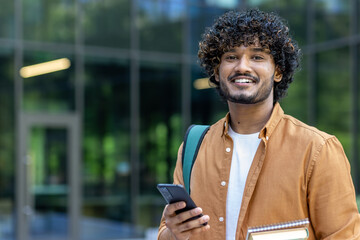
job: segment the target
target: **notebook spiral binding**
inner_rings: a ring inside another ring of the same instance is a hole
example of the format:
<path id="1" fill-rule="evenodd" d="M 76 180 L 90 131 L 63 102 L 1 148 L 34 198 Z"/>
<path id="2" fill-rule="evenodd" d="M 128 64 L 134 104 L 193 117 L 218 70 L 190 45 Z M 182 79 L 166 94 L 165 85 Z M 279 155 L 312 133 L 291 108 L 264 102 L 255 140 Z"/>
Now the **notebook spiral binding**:
<path id="1" fill-rule="evenodd" d="M 274 230 L 290 228 L 304 226 L 309 224 L 310 223 L 308 218 L 300 220 L 285 222 L 276 224 L 266 225 L 255 227 L 250 228 L 248 229 L 248 233 L 252 233 L 264 231 Z"/>

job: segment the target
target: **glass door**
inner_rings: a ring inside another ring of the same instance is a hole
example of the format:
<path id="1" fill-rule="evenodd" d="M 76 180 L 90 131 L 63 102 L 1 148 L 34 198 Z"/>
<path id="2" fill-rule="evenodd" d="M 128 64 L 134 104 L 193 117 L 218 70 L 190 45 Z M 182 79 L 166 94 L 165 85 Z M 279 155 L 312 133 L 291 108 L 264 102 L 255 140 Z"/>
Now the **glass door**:
<path id="1" fill-rule="evenodd" d="M 16 239 L 27 240 L 78 240 L 80 216 L 80 196 L 81 196 L 79 180 L 80 176 L 79 159 L 80 143 L 79 145 L 78 121 L 77 116 L 25 115 L 25 113 L 22 117 L 20 146 L 22 157 L 19 161 L 17 179 L 18 207 L 23 210 L 18 214 Z"/>
<path id="2" fill-rule="evenodd" d="M 55 128 L 39 126 L 33 126 L 29 129 L 27 149 L 27 179 L 28 183 L 27 188 L 27 203 L 25 211 L 28 211 L 29 239 L 34 240 L 46 240 L 50 239 L 63 240 L 69 239 L 69 209 L 67 204 L 69 200 L 69 192 L 68 153 L 67 148 L 68 130 L 65 128 Z"/>

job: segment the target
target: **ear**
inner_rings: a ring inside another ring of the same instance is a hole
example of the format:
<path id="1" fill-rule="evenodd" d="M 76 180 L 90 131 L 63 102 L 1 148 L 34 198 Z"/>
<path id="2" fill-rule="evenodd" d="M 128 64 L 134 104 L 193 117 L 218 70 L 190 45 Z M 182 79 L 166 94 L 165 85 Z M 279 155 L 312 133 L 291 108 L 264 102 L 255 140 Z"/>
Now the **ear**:
<path id="1" fill-rule="evenodd" d="M 219 81 L 219 76 L 218 69 L 215 69 L 214 72 L 214 76 L 216 81 L 219 82 L 220 80 Z"/>
<path id="2" fill-rule="evenodd" d="M 281 81 L 283 76 L 279 68 L 277 67 L 276 67 L 274 75 L 274 81 L 276 82 L 280 82 Z"/>

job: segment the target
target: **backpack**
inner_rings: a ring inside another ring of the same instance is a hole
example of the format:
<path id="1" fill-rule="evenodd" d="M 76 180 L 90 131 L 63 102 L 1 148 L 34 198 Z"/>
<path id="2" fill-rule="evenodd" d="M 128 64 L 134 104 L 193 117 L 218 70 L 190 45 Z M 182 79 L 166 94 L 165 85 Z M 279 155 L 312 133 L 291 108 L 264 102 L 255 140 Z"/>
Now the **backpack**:
<path id="1" fill-rule="evenodd" d="M 208 125 L 191 125 L 187 130 L 186 135 L 185 133 L 183 148 L 182 152 L 182 156 L 183 176 L 184 186 L 188 193 L 190 194 L 190 181 L 192 168 L 196 159 L 200 146 L 205 135 L 209 129 L 211 127 Z"/>

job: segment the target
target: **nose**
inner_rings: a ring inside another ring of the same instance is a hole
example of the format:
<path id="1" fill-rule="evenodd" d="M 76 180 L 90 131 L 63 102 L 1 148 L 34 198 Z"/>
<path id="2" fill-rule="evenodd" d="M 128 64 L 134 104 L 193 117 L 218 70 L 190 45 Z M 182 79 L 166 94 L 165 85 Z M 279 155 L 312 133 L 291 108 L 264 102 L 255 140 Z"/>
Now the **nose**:
<path id="1" fill-rule="evenodd" d="M 250 64 L 249 60 L 246 56 L 242 56 L 238 61 L 236 65 L 235 66 L 235 71 L 241 73 L 247 73 L 251 72 Z"/>

